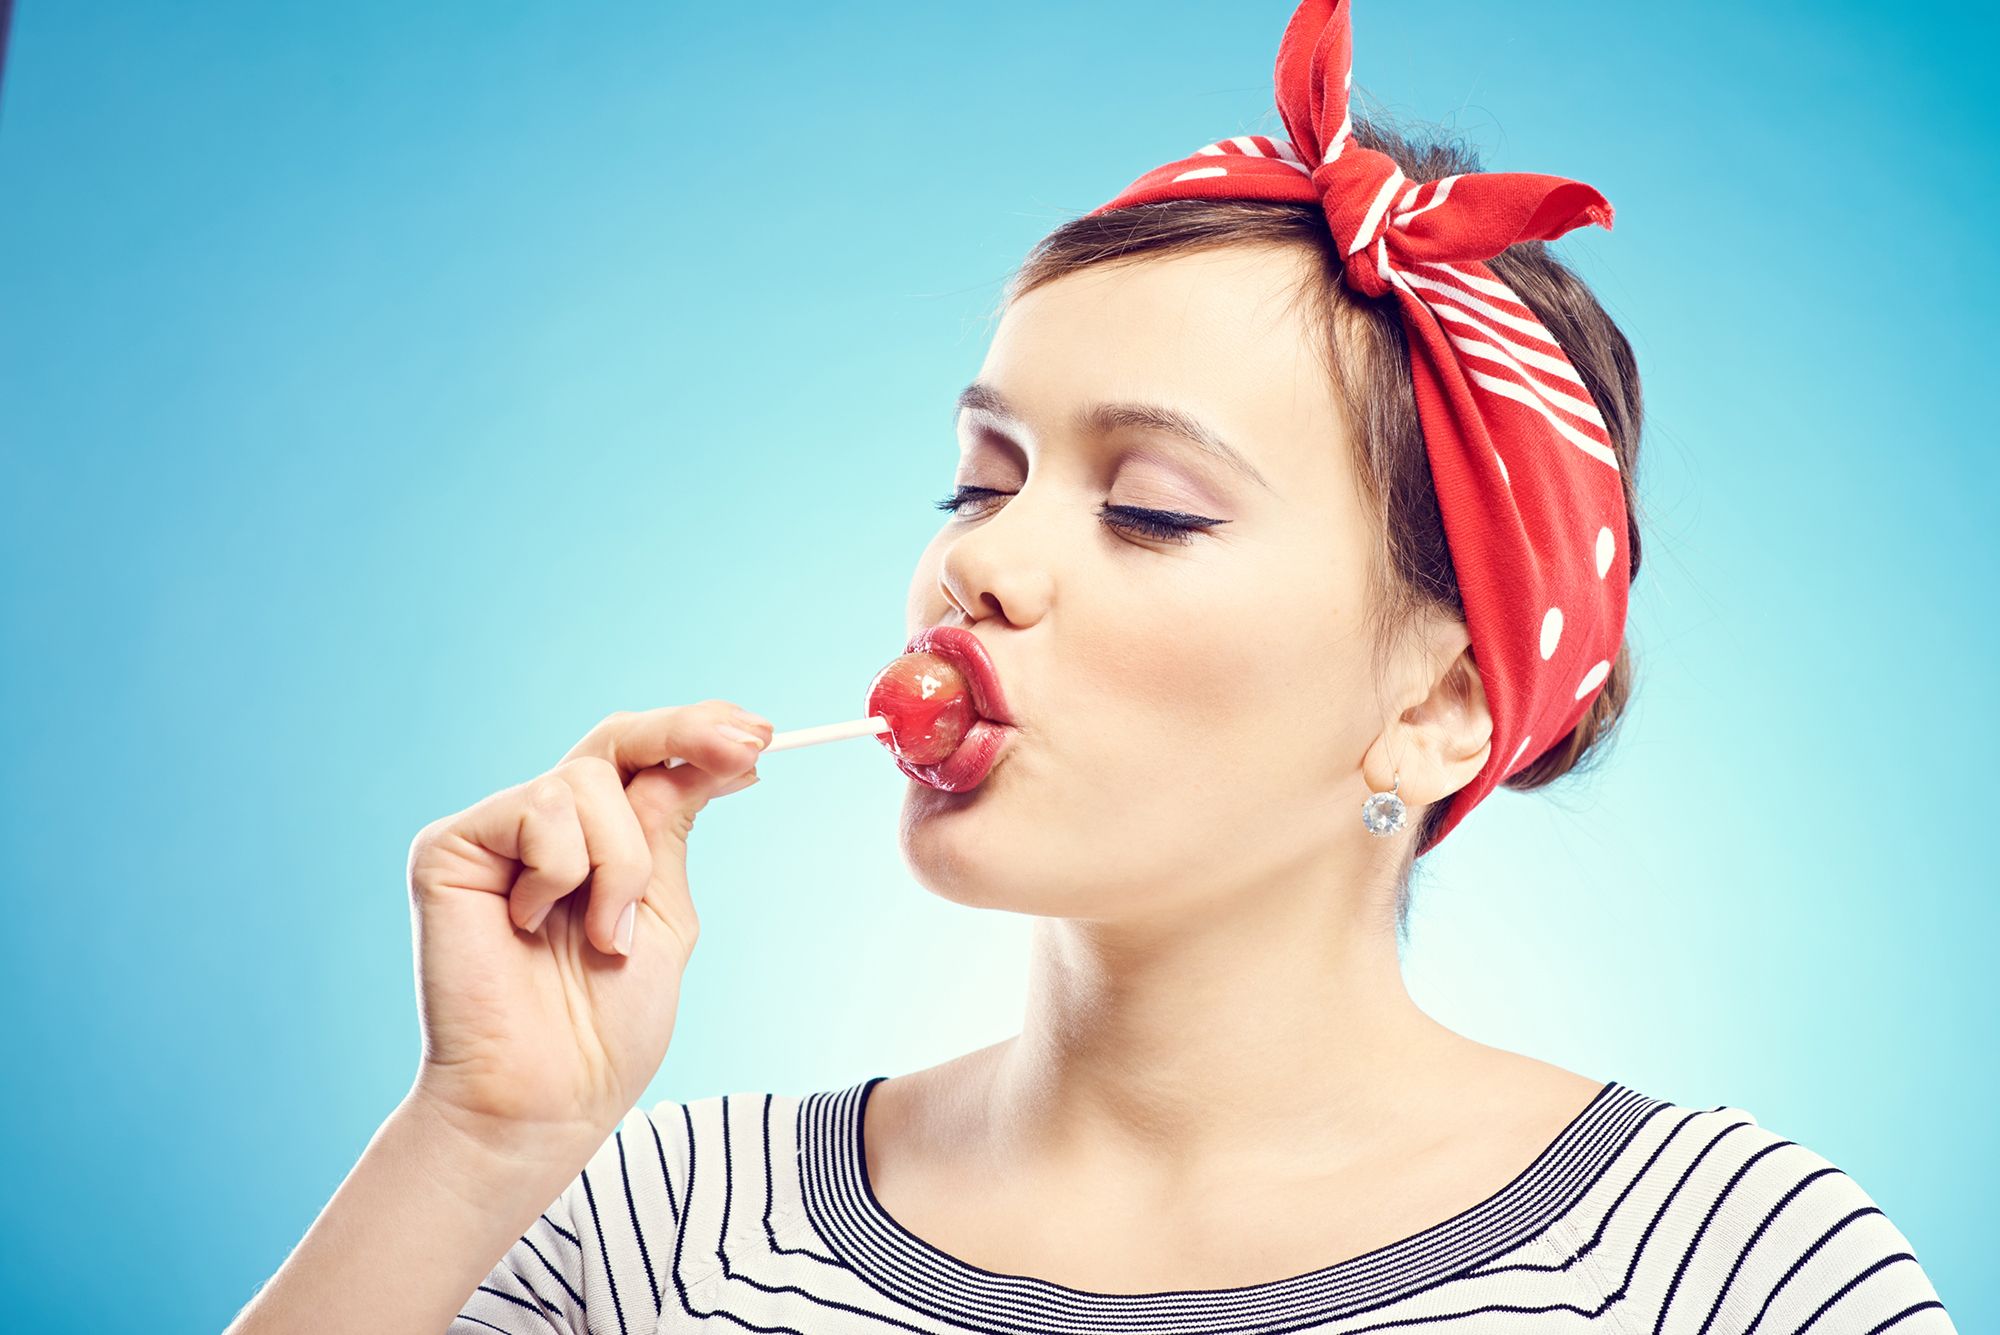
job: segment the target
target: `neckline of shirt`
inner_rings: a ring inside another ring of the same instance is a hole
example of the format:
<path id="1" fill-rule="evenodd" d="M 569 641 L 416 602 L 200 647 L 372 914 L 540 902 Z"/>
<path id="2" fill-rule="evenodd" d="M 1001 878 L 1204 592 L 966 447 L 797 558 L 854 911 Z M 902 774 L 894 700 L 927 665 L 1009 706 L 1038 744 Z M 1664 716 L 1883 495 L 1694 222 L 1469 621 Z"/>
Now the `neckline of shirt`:
<path id="1" fill-rule="evenodd" d="M 1486 1199 L 1415 1234 L 1347 1259 L 1291 1277 L 1231 1288 L 1109 1293 L 1076 1288 L 1031 1276 L 990 1271 L 948 1253 L 910 1232 L 881 1206 L 868 1179 L 862 1132 L 866 1098 L 887 1075 L 875 1075 L 846 1088 L 809 1094 L 798 1107 L 798 1150 L 804 1213 L 840 1261 L 864 1281 L 909 1308 L 975 1329 L 1053 1335 L 1087 1326 L 1104 1330 L 1233 1332 L 1268 1331 L 1288 1317 L 1323 1320 L 1410 1294 L 1514 1249 L 1570 1208 L 1662 1102 L 1611 1079 L 1521 1173 Z"/>

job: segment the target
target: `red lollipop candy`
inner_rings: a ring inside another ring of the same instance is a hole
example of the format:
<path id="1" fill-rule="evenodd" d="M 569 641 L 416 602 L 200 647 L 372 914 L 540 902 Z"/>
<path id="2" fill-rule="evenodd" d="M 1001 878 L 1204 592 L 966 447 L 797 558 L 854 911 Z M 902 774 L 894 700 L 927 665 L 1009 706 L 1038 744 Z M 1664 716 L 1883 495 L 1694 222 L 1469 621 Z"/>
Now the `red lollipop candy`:
<path id="1" fill-rule="evenodd" d="M 932 653 L 905 653 L 892 661 L 870 682 L 865 713 L 885 719 L 890 731 L 877 737 L 898 757 L 918 766 L 938 765 L 953 753 L 979 718 L 968 684 L 956 665 Z"/>
<path id="2" fill-rule="evenodd" d="M 966 793 L 982 784 L 1017 730 L 984 645 L 962 628 L 933 626 L 919 632 L 910 642 L 910 649 L 879 671 L 868 687 L 865 718 L 820 726 L 776 731 L 762 754 L 861 736 L 876 736 L 896 758 L 897 767 L 916 782 L 946 793 Z M 684 763 L 679 757 L 671 757 L 668 767 Z"/>

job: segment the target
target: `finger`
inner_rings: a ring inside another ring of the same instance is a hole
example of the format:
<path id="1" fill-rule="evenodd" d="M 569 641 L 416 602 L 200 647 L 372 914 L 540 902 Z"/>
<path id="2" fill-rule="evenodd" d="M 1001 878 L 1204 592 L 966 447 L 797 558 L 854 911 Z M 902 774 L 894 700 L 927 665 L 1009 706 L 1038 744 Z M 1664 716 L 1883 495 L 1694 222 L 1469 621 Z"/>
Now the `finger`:
<path id="1" fill-rule="evenodd" d="M 677 939 L 684 954 L 691 953 L 699 930 L 698 914 L 692 900 L 686 866 L 688 840 L 697 815 L 711 798 L 713 782 L 692 765 L 670 768 L 658 766 L 639 772 L 625 790 L 646 839 L 652 866 L 645 902 Z"/>
<path id="2" fill-rule="evenodd" d="M 545 774 L 520 786 L 512 848 L 489 845 L 497 853 L 515 858 L 522 866 L 509 893 L 509 913 L 517 925 L 537 923 L 548 907 L 580 886 L 591 870 L 588 844 L 577 815 L 575 791 L 560 776 Z"/>
<path id="3" fill-rule="evenodd" d="M 619 948 L 615 929 L 625 908 L 642 900 L 653 872 L 653 859 L 645 837 L 616 768 L 602 757 L 583 756 L 559 765 L 555 771 L 574 791 L 579 822 L 589 849 L 590 888 L 583 920 L 586 937 L 605 954 L 630 953 Z"/>
<path id="4" fill-rule="evenodd" d="M 715 797 L 727 796 L 740 791 L 759 781 L 761 777 L 754 766 L 749 771 L 719 788 L 715 793 Z"/>
<path id="5" fill-rule="evenodd" d="M 775 733 L 771 724 L 725 700 L 713 699 L 694 704 L 614 713 L 598 724 L 564 757 L 565 761 L 581 755 L 597 755 L 613 763 L 624 783 L 642 771 L 678 759 L 686 764 L 673 766 L 676 771 L 691 765 L 716 780 L 716 788 L 750 769 Z M 749 741 L 719 731 L 726 726 L 753 734 Z"/>

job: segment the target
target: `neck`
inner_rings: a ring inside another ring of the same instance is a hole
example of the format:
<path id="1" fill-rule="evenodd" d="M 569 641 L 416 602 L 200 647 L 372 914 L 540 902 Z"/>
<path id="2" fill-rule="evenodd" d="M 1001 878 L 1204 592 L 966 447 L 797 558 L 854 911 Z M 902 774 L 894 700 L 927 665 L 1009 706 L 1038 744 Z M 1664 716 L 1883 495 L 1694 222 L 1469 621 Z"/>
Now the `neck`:
<path id="1" fill-rule="evenodd" d="M 1405 988 L 1393 934 L 1341 908 L 1341 897 L 1316 893 L 1275 908 L 1269 902 L 1236 911 L 1130 921 L 1040 919 L 1034 937 L 1029 998 L 1021 1034 L 995 1047 L 983 1102 L 992 1140 L 1056 1162 L 1122 1160 L 1134 1167 L 1200 1164 L 1222 1171 L 1276 1158 L 1295 1165 L 1304 1157 L 1332 1169 L 1379 1150 L 1387 1133 L 1410 1134 L 1410 1110 L 1432 1097 L 1448 1102 L 1449 1076 L 1478 1045 L 1445 1028 L 1418 1007 Z"/>

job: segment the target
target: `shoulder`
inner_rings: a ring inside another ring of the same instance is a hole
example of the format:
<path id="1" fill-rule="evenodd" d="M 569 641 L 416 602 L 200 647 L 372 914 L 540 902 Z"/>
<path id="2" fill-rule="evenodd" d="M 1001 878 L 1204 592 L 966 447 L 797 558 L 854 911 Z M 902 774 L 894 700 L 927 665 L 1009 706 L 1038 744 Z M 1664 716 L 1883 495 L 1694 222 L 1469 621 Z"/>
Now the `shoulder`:
<path id="1" fill-rule="evenodd" d="M 766 1128 L 782 1118 L 795 1116 L 805 1099 L 831 1097 L 834 1091 L 805 1095 L 763 1090 L 741 1090 L 702 1096 L 683 1101 L 665 1100 L 633 1107 L 621 1124 L 621 1130 L 657 1130 L 663 1138 L 674 1132 L 685 1144 L 739 1138 L 746 1130 L 760 1141 Z"/>
<path id="2" fill-rule="evenodd" d="M 1622 1157 L 1626 1169 L 1610 1187 L 1618 1193 L 1616 1205 L 1608 1195 L 1597 1207 L 1598 1234 L 1610 1255 L 1671 1278 L 1659 1294 L 1664 1304 L 1712 1306 L 1730 1328 L 1801 1329 L 1837 1307 L 1839 1329 L 1953 1330 L 1949 1318 L 1909 1239 L 1858 1180 L 1823 1154 L 1762 1123 L 1742 1106 L 1696 1108 L 1658 1102 Z"/>
<path id="3" fill-rule="evenodd" d="M 1712 1210 L 1765 1231 L 1818 1243 L 1852 1229 L 1880 1234 L 1895 1227 L 1860 1182 L 1819 1151 L 1761 1123 L 1750 1111 L 1736 1105 L 1703 1109 L 1675 1108 L 1684 1120 L 1682 1153 L 1691 1153 L 1698 1164 L 1694 1176 L 1713 1199 Z"/>
<path id="4" fill-rule="evenodd" d="M 705 1179 L 722 1179 L 745 1169 L 761 1173 L 772 1163 L 789 1163 L 797 1155 L 799 1111 L 808 1099 L 829 1097 L 834 1091 L 805 1095 L 765 1090 L 739 1090 L 679 1100 L 662 1100 L 633 1107 L 593 1162 L 594 1166 L 616 1167 L 621 1157 L 628 1168 L 633 1154 L 644 1155 L 669 1186 L 676 1207 L 706 1185 Z"/>

